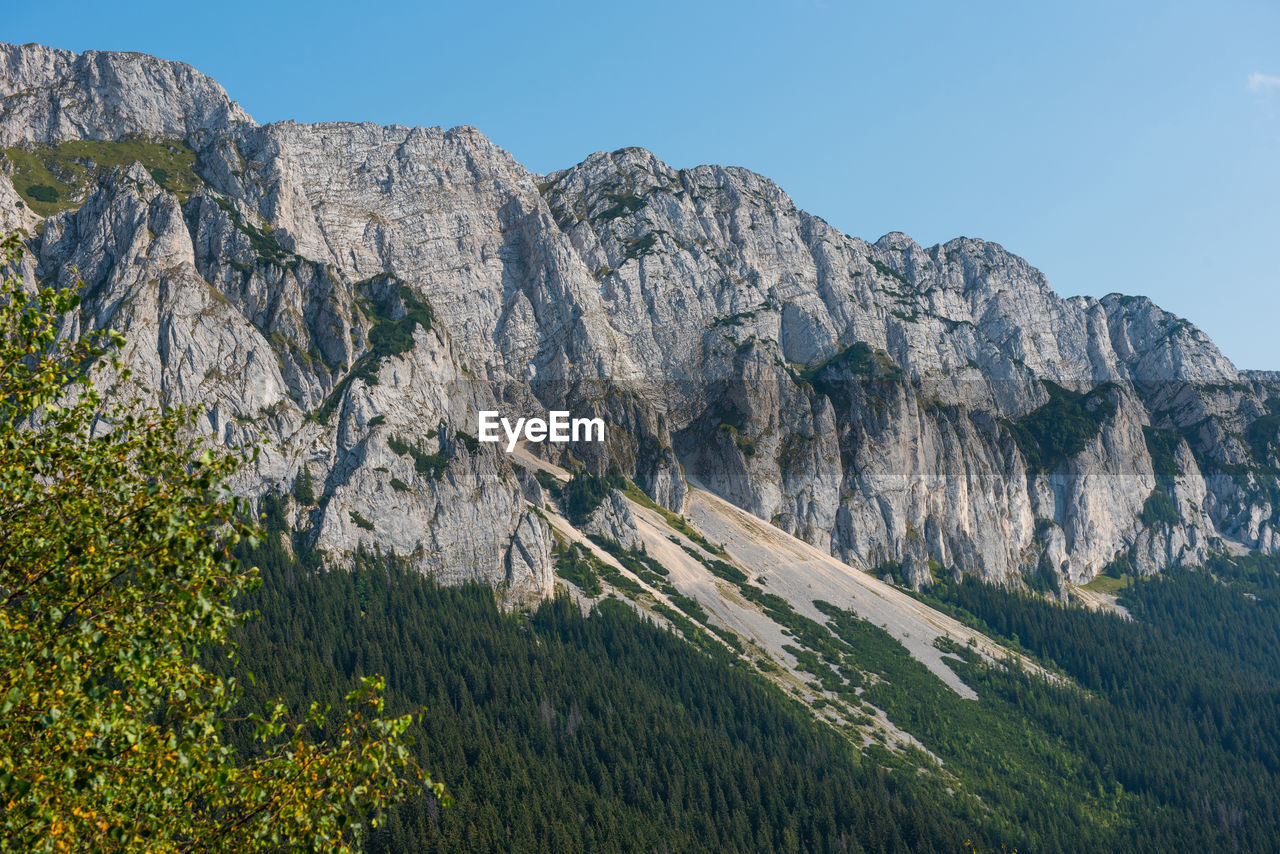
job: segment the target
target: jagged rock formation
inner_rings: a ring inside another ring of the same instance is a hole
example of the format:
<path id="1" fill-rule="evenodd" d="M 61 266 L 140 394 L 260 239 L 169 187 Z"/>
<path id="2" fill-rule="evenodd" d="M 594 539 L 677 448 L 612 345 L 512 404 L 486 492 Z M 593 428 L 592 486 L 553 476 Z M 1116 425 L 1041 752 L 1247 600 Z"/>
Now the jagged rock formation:
<path id="1" fill-rule="evenodd" d="M 30 44 L 21 46 L 0 45 L 0 145 L 7 147 L 22 143 L 54 143 L 72 139 L 115 140 L 131 135 L 202 140 L 219 133 L 233 123 L 250 122 L 249 115 L 230 99 L 222 87 L 186 64 L 162 60 L 145 54 L 90 51 L 81 54 Z"/>
<path id="2" fill-rule="evenodd" d="M 360 124 L 255 124 L 218 85 L 187 66 L 134 54 L 72 53 L 33 46 L 0 46 L 0 226 L 31 232 L 30 272 L 44 282 L 86 282 L 85 306 L 66 334 L 109 324 L 126 332 L 136 385 L 166 403 L 204 404 L 201 429 L 230 445 L 269 441 L 236 487 L 249 495 L 314 482 L 314 503 L 295 502 L 298 540 L 338 555 L 363 543 L 397 550 L 444 578 L 485 577 L 524 599 L 550 590 L 550 534 L 534 506 L 543 500 L 536 482 L 519 478 L 501 449 L 473 440 L 480 408 L 534 416 L 554 407 L 607 419 L 609 442 L 539 449 L 600 474 L 617 467 L 667 508 L 682 508 L 687 475 L 756 515 L 856 565 L 893 568 L 918 586 L 934 571 L 972 572 L 995 580 L 1086 581 L 1111 563 L 1147 572 L 1202 559 L 1210 548 L 1280 548 L 1280 384 L 1274 374 L 1238 371 L 1197 328 L 1140 297 L 1059 298 L 1037 270 L 993 243 L 963 238 L 925 249 L 900 233 L 867 244 L 800 210 L 769 180 L 741 169 L 707 166 L 677 171 L 639 148 L 595 155 L 569 170 L 535 176 L 473 128 L 446 130 Z"/>
<path id="3" fill-rule="evenodd" d="M 641 549 L 643 542 L 638 532 L 634 517 L 621 492 L 612 488 L 607 496 L 590 516 L 583 528 L 588 533 L 597 535 L 617 543 L 627 550 Z"/>

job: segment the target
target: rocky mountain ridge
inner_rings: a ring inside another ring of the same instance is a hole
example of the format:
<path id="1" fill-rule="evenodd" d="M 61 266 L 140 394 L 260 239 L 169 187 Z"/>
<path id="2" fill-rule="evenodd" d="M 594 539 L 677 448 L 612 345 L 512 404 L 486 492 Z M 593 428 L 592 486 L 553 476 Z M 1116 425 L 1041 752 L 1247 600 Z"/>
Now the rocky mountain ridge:
<path id="1" fill-rule="evenodd" d="M 609 443 L 542 450 L 589 473 L 622 472 L 666 509 L 683 509 L 687 478 L 844 561 L 920 586 L 941 570 L 1054 588 L 1108 571 L 1155 571 L 1223 549 L 1276 550 L 1280 484 L 1280 383 L 1272 373 L 1238 371 L 1200 330 L 1140 297 L 1058 298 L 1040 272 L 996 244 L 963 237 L 928 249 L 896 232 L 868 244 L 799 209 L 773 182 L 745 170 L 713 166 L 675 170 L 640 148 L 595 154 L 571 169 L 535 176 L 473 128 L 430 129 L 343 123 L 256 125 L 217 84 L 187 66 L 145 56 L 0 45 L 0 227 L 29 231 L 28 274 L 44 283 L 85 283 L 85 305 L 65 331 L 112 325 L 126 332 L 136 384 L 161 402 L 205 405 L 200 428 L 228 445 L 268 442 L 237 490 L 292 492 L 297 544 L 336 556 L 364 545 L 397 550 L 446 580 L 481 577 L 526 600 L 552 589 L 552 542 L 536 481 L 499 450 L 474 440 L 480 408 L 532 414 L 563 408 L 609 421 Z"/>

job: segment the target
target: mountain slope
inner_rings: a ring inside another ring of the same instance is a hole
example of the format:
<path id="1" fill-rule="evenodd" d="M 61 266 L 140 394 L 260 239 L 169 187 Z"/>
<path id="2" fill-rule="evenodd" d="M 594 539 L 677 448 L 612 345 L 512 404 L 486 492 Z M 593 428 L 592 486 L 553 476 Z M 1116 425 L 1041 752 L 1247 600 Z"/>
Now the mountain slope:
<path id="1" fill-rule="evenodd" d="M 1023 645 L 1063 675 L 1052 680 L 989 663 L 965 644 L 948 645 L 948 665 L 980 698 L 964 699 L 883 630 L 839 608 L 826 608 L 831 634 L 807 663 L 860 681 L 856 700 L 843 689 L 841 701 L 881 709 L 865 750 L 855 750 L 733 657 L 717 639 L 663 632 L 607 597 L 590 614 L 560 597 L 531 612 L 502 612 L 486 588 L 444 589 L 386 559 L 360 553 L 348 572 L 307 573 L 272 537 L 245 558 L 264 568 L 265 585 L 242 605 L 262 614 L 244 626 L 239 671 L 249 670 L 247 709 L 281 695 L 292 702 L 338 700 L 354 678 L 372 672 L 387 674 L 389 708 L 426 711 L 416 732 L 418 757 L 458 798 L 443 811 L 428 793 L 399 805 L 370 850 L 580 850 L 985 850 L 1068 851 L 1271 850 L 1277 833 L 1276 666 L 1279 634 L 1276 558 L 1216 560 L 1213 573 L 1177 571 L 1140 582 L 1129 594 L 1134 620 L 1061 606 L 968 579 L 939 585 L 938 605 Z M 286 532 L 280 500 L 264 500 L 272 533 Z M 651 563 L 616 550 L 644 581 Z M 800 638 L 822 638 L 774 607 Z M 774 673 L 769 677 L 793 695 L 794 680 Z M 877 741 L 907 743 L 886 751 Z M 640 592 L 640 608 L 657 603 Z"/>

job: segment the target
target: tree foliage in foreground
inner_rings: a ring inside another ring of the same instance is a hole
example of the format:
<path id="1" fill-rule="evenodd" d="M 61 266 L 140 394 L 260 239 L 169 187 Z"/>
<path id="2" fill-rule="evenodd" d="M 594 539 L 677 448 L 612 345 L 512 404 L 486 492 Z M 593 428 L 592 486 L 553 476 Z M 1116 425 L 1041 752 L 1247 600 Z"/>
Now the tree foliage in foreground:
<path id="1" fill-rule="evenodd" d="M 346 697 L 349 709 L 336 719 L 316 704 L 297 722 L 276 704 L 249 722 L 256 747 L 252 761 L 241 758 L 221 736 L 240 687 L 200 666 L 200 650 L 219 649 L 229 656 L 228 631 L 241 622 L 231 602 L 256 584 L 256 570 L 244 569 L 230 551 L 254 532 L 241 522 L 245 508 L 220 488 L 237 461 L 190 445 L 181 435 L 190 413 L 106 405 L 88 378 L 88 367 L 122 343 L 119 333 L 99 333 L 74 342 L 58 339 L 58 322 L 79 302 L 71 291 L 25 290 L 18 279 L 21 245 L 14 236 L 2 243 L 8 275 L 0 288 L 0 849 L 28 851 L 146 850 L 155 851 L 353 850 L 369 814 L 405 791 L 409 717 L 383 718 L 380 680 L 366 677 Z M 329 738 L 318 744 L 311 736 L 323 727 Z"/>

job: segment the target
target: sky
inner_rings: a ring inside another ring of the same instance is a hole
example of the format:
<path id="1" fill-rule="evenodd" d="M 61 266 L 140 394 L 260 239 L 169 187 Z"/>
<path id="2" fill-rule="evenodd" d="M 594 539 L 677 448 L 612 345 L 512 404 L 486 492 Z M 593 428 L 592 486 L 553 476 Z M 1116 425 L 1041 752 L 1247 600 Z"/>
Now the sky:
<path id="1" fill-rule="evenodd" d="M 1280 3 L 1275 0 L 1200 2 L 841 2 L 834 0 L 506 3 L 354 2 L 78 2 L 9 4 L 0 23 L 0 40 L 65 48 L 133 50 L 187 62 L 214 78 L 259 122 L 349 120 L 431 126 L 474 125 L 536 173 L 572 166 L 594 152 L 642 145 L 676 168 L 708 163 L 744 166 L 775 180 L 802 207 L 850 234 L 872 240 L 889 231 L 904 231 L 926 246 L 962 235 L 996 241 L 1041 269 L 1061 295 L 1141 293 L 1203 328 L 1239 367 L 1280 369 Z"/>

